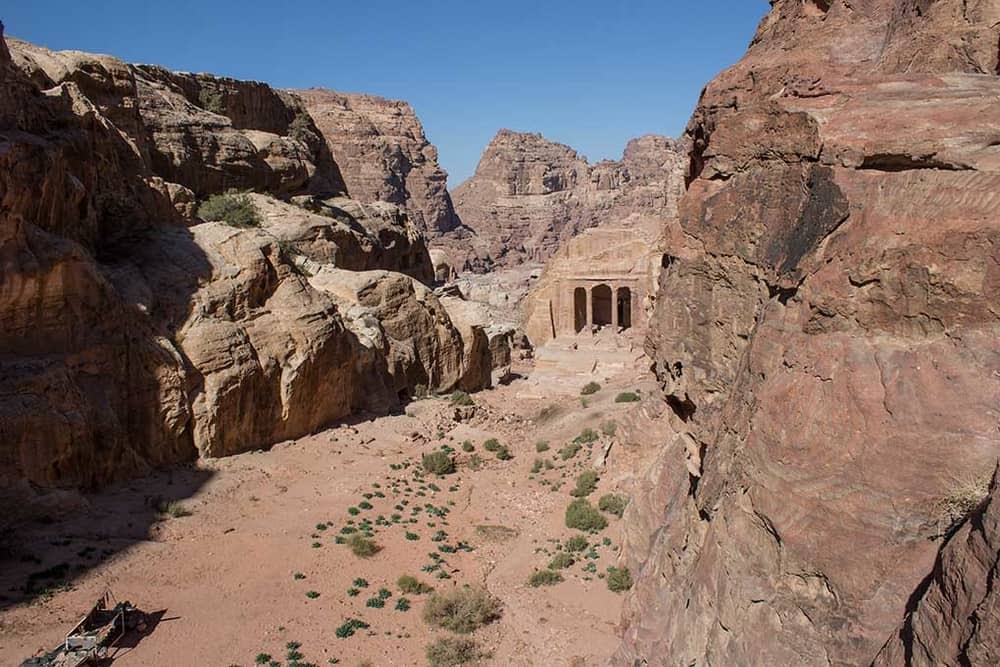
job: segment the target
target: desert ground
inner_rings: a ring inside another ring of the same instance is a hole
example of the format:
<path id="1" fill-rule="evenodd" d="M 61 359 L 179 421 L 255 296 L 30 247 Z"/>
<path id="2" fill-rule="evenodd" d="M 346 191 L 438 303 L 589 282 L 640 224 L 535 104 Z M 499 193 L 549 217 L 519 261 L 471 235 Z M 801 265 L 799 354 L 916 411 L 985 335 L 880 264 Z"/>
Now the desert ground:
<path id="1" fill-rule="evenodd" d="M 421 617 L 427 594 L 403 594 L 396 583 L 401 575 L 414 575 L 440 592 L 466 585 L 483 585 L 502 602 L 502 617 L 471 635 L 486 655 L 484 665 L 603 665 L 615 649 L 622 597 L 606 586 L 607 568 L 617 565 L 621 541 L 621 520 L 607 512 L 608 528 L 586 535 L 587 547 L 571 554 L 575 563 L 560 571 L 564 582 L 532 588 L 527 581 L 536 570 L 544 570 L 575 531 L 565 527 L 564 514 L 579 473 L 592 467 L 602 474 L 590 501 L 612 492 L 627 495 L 631 470 L 655 449 L 657 433 L 651 426 L 660 407 L 644 356 L 634 351 L 573 350 L 568 348 L 516 368 L 513 381 L 473 395 L 474 411 L 455 406 L 449 395 L 410 402 L 403 414 L 360 419 L 269 449 L 160 472 L 85 498 L 85 507 L 67 519 L 35 525 L 8 548 L 14 566 L 0 577 L 4 599 L 0 620 L 0 663 L 12 664 L 54 646 L 106 587 L 151 615 L 150 627 L 134 636 L 113 657 L 115 666 L 253 665 L 262 654 L 281 664 L 424 665 L 426 645 L 448 632 L 432 629 Z M 356 527 L 370 531 L 381 550 L 369 558 L 356 557 L 340 539 Z M 440 476 L 422 473 L 421 455 L 443 449 L 456 459 L 456 473 Z M 338 637 L 336 630 L 351 618 L 369 624 L 348 637 Z M 483 445 L 492 437 L 513 455 L 506 460 Z M 598 392 L 581 397 L 581 389 L 591 381 L 602 385 Z M 615 402 L 624 391 L 636 394 L 641 401 Z"/>

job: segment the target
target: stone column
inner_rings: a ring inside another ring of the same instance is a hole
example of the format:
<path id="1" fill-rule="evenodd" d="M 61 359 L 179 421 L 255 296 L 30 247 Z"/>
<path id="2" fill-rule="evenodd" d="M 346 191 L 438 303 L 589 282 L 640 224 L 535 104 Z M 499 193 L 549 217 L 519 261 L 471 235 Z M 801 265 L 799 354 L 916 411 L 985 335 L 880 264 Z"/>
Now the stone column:
<path id="1" fill-rule="evenodd" d="M 593 326 L 593 301 L 592 288 L 584 287 L 586 295 L 586 331 L 588 334 L 592 334 Z"/>
<path id="2" fill-rule="evenodd" d="M 611 324 L 613 332 L 617 332 L 619 324 L 618 311 L 618 287 L 611 287 Z"/>

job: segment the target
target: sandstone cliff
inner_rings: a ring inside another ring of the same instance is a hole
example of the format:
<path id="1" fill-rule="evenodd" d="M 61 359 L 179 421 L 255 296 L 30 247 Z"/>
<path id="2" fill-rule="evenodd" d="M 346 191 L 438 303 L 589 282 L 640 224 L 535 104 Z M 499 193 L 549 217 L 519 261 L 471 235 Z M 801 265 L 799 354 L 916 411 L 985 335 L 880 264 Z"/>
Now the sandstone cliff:
<path id="1" fill-rule="evenodd" d="M 38 485 L 95 485 L 166 463 L 244 451 L 305 434 L 360 409 L 391 409 L 417 390 L 478 389 L 489 381 L 490 354 L 482 328 L 453 325 L 447 311 L 420 283 L 434 278 L 423 236 L 403 210 L 387 202 L 364 205 L 346 197 L 340 169 L 300 99 L 260 83 L 170 72 L 159 67 L 129 65 L 111 57 L 74 52 L 53 52 L 11 39 L 11 50 L 0 36 L 0 272 L 0 485 L 25 480 Z M 249 190 L 261 224 L 246 229 L 196 218 L 197 201 L 230 189 Z M 364 329 L 346 312 L 358 305 L 368 308 Z M 365 287 L 349 298 L 343 295 L 362 275 Z"/>
<path id="2" fill-rule="evenodd" d="M 405 102 L 389 100 L 370 95 L 341 93 L 320 89 L 294 91 L 302 100 L 326 141 L 336 161 L 341 167 L 351 196 L 363 202 L 385 201 L 399 205 L 408 211 L 420 231 L 432 237 L 456 230 L 459 225 L 447 187 L 447 174 L 438 166 L 436 148 L 430 144 L 412 107 Z"/>
<path id="3" fill-rule="evenodd" d="M 667 205 L 671 164 L 679 160 L 678 147 L 666 137 L 649 136 L 634 140 L 627 146 L 621 161 L 607 161 L 591 164 L 570 147 L 549 141 L 540 135 L 500 130 L 485 150 L 474 175 L 454 190 L 455 206 L 463 224 L 471 230 L 472 237 L 451 244 L 452 262 L 481 272 L 495 266 L 508 267 L 524 262 L 544 262 L 565 242 L 585 229 L 620 219 L 637 211 L 661 209 Z"/>
<path id="4" fill-rule="evenodd" d="M 638 576 L 625 613 L 625 636 L 616 664 L 787 665 L 878 664 L 992 664 L 998 660 L 988 625 L 996 622 L 995 566 L 994 501 L 956 526 L 986 491 L 961 499 L 970 482 L 992 472 L 999 455 L 1000 351 L 1000 116 L 997 50 L 1000 10 L 996 2 L 889 0 L 776 0 L 743 59 L 708 85 L 687 131 L 692 141 L 688 190 L 680 205 L 681 239 L 669 246 L 647 348 L 674 414 L 678 436 L 666 444 L 628 513 L 628 559 Z M 956 582 L 965 567 L 968 587 Z"/>

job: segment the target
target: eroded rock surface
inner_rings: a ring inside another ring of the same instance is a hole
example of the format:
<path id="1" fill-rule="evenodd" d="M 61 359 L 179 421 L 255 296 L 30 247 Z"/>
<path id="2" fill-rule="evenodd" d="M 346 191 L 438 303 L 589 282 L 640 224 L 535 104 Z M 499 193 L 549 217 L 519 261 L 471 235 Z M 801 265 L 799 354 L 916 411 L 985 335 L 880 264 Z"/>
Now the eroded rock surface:
<path id="1" fill-rule="evenodd" d="M 454 190 L 455 206 L 464 224 L 474 236 L 451 243 L 452 261 L 465 268 L 482 271 L 495 267 L 510 267 L 525 262 L 544 262 L 566 241 L 586 229 L 611 222 L 616 223 L 635 213 L 662 211 L 676 196 L 669 181 L 673 165 L 681 160 L 683 149 L 667 138 L 652 135 L 633 140 L 628 144 L 620 161 L 604 161 L 592 164 L 570 147 L 550 141 L 540 135 L 501 130 L 486 148 L 474 175 Z"/>
<path id="2" fill-rule="evenodd" d="M 460 225 L 447 189 L 447 175 L 438 164 L 436 148 L 429 142 L 413 109 L 408 103 L 369 95 L 341 93 L 322 89 L 294 91 L 303 101 L 342 169 L 351 197 L 365 203 L 383 201 L 396 204 L 408 211 L 420 231 L 431 237 L 453 231 Z"/>
<path id="3" fill-rule="evenodd" d="M 339 168 L 300 99 L 260 83 L 170 72 L 160 67 L 129 65 L 111 57 L 74 52 L 53 52 L 12 40 L 13 53 L 0 41 L 0 430 L 0 482 L 6 488 L 97 485 L 162 464 L 245 451 L 306 434 L 358 410 L 395 408 L 421 386 L 430 391 L 479 388 L 489 381 L 490 349 L 481 329 L 454 324 L 422 283 L 433 280 L 433 267 L 422 235 L 403 209 L 389 203 L 362 204 L 346 197 Z M 233 188 L 257 191 L 250 197 L 261 218 L 260 227 L 240 228 L 195 218 L 198 200 Z M 391 344 L 373 345 L 343 312 L 352 305 L 339 296 L 361 276 L 367 286 L 355 294 L 371 323 Z M 334 271 L 343 277 L 322 289 L 313 280 Z"/>
<path id="4" fill-rule="evenodd" d="M 992 470 L 998 458 L 1000 230 L 1000 118 L 997 49 L 1000 9 L 995 2 L 916 1 L 817 2 L 779 0 L 762 22 L 747 55 L 708 86 L 687 131 L 692 141 L 688 190 L 680 205 L 681 236 L 669 246 L 647 347 L 680 431 L 648 478 L 648 496 L 631 505 L 628 556 L 638 576 L 625 613 L 626 630 L 616 664 L 869 664 L 885 645 L 880 664 L 907 664 L 908 650 L 891 646 L 936 562 L 963 558 L 954 537 L 942 553 L 941 504 L 966 480 Z M 955 659 L 955 633 L 946 628 L 935 639 L 931 662 Z M 964 629 L 976 625 L 965 602 L 956 602 L 939 620 Z M 924 634 L 931 602 L 921 604 L 909 627 Z M 966 539 L 989 543 L 989 529 L 972 520 Z"/>

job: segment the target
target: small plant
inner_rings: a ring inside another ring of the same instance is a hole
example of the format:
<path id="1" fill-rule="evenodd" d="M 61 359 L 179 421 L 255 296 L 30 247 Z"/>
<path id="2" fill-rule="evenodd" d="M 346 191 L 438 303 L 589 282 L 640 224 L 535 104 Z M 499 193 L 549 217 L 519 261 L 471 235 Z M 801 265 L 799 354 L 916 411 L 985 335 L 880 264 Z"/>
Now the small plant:
<path id="1" fill-rule="evenodd" d="M 629 569 L 625 567 L 620 568 L 608 567 L 606 581 L 609 590 L 613 592 L 622 592 L 628 590 L 632 587 L 633 581 Z"/>
<path id="2" fill-rule="evenodd" d="M 502 446 L 499 441 L 495 438 L 491 438 L 486 440 L 483 444 L 483 448 L 490 452 L 495 452 L 499 451 Z"/>
<path id="3" fill-rule="evenodd" d="M 586 531 L 603 530 L 607 525 L 607 521 L 602 514 L 587 501 L 581 498 L 572 502 L 566 509 L 565 518 L 565 523 L 568 528 Z"/>
<path id="4" fill-rule="evenodd" d="M 470 639 L 455 637 L 443 637 L 428 645 L 426 649 L 426 656 L 430 667 L 458 667 L 477 661 L 486 656 L 480 651 L 476 642 Z"/>
<path id="5" fill-rule="evenodd" d="M 582 447 L 580 444 L 574 442 L 566 445 L 559 450 L 560 457 L 564 462 L 576 456 Z"/>
<path id="6" fill-rule="evenodd" d="M 531 473 L 534 474 L 541 472 L 544 466 L 544 462 L 541 458 L 536 458 L 531 469 Z"/>
<path id="7" fill-rule="evenodd" d="M 397 581 L 397 585 L 402 593 L 417 595 L 431 592 L 435 589 L 429 585 L 420 581 L 415 577 L 408 575 L 401 575 Z"/>
<path id="8" fill-rule="evenodd" d="M 336 637 L 344 639 L 353 636 L 358 629 L 366 629 L 370 627 L 368 624 L 361 620 L 352 618 L 347 620 L 335 630 Z"/>
<path id="9" fill-rule="evenodd" d="M 615 403 L 626 403 L 637 402 L 641 400 L 637 393 L 631 392 L 622 392 L 617 395 L 615 399 Z"/>
<path id="10" fill-rule="evenodd" d="M 352 506 L 347 509 L 348 513 L 352 516 L 356 516 L 360 514 L 360 509 L 356 507 Z"/>
<path id="11" fill-rule="evenodd" d="M 548 565 L 549 570 L 556 570 L 568 568 L 574 564 L 575 560 L 572 555 L 566 552 L 560 552 L 555 555 Z"/>
<path id="12" fill-rule="evenodd" d="M 427 601 L 423 614 L 424 621 L 435 626 L 463 634 L 470 633 L 478 628 L 499 618 L 501 611 L 500 601 L 492 596 L 483 588 L 462 587 L 454 589 L 446 593 L 435 593 Z"/>
<path id="13" fill-rule="evenodd" d="M 568 539 L 563 546 L 567 551 L 575 553 L 584 551 L 589 545 L 587 538 L 581 534 L 577 534 Z"/>
<path id="14" fill-rule="evenodd" d="M 358 504 L 359 508 L 363 510 L 369 510 L 373 508 L 372 504 L 366 501 L 363 501 Z"/>
<path id="15" fill-rule="evenodd" d="M 605 436 L 612 437 L 616 434 L 617 430 L 617 423 L 614 421 L 604 421 L 601 426 L 601 431 Z"/>
<path id="16" fill-rule="evenodd" d="M 591 381 L 585 385 L 581 390 L 580 393 L 585 396 L 592 395 L 596 393 L 601 390 L 601 385 L 596 382 Z"/>
<path id="17" fill-rule="evenodd" d="M 550 586 L 560 583 L 564 580 L 563 576 L 559 573 L 549 569 L 535 571 L 528 580 L 528 585 L 535 588 L 543 586 Z"/>
<path id="18" fill-rule="evenodd" d="M 991 473 L 984 473 L 978 476 L 967 478 L 958 482 L 944 495 L 936 502 L 935 511 L 941 535 L 949 534 L 971 513 L 979 506 L 989 493 L 989 489 L 992 477 Z"/>
<path id="19" fill-rule="evenodd" d="M 259 213 L 251 197 L 247 194 L 242 194 L 232 191 L 227 193 L 213 195 L 200 204 L 198 211 L 198 216 L 207 221 L 218 221 L 237 228 L 246 228 L 259 227 L 262 221 Z"/>
<path id="20" fill-rule="evenodd" d="M 255 659 L 255 665 L 265 665 L 271 662 L 272 658 L 270 654 L 264 653 L 262 652 L 257 655 Z"/>
<path id="21" fill-rule="evenodd" d="M 199 106 L 212 113 L 220 115 L 224 115 L 225 108 L 224 99 L 222 92 L 216 89 L 208 88 L 200 88 L 198 92 Z"/>
<path id="22" fill-rule="evenodd" d="M 356 597 L 361 594 L 360 593 L 360 589 L 352 587 L 347 590 L 347 595 L 351 597 Z"/>
<path id="23" fill-rule="evenodd" d="M 615 494 L 606 494 L 599 499 L 598 506 L 600 510 L 614 515 L 621 518 L 628 502 L 627 498 L 623 496 Z"/>
<path id="24" fill-rule="evenodd" d="M 319 597 L 320 597 L 320 593 L 316 591 L 312 590 L 305 592 L 306 597 L 310 599 L 315 599 Z"/>
<path id="25" fill-rule="evenodd" d="M 572 441 L 576 444 L 587 444 L 595 442 L 600 438 L 597 432 L 590 428 L 586 428 Z"/>
<path id="26" fill-rule="evenodd" d="M 505 445 L 501 445 L 499 449 L 496 450 L 495 455 L 498 460 L 505 461 L 513 459 L 513 455 L 510 451 Z"/>
<path id="27" fill-rule="evenodd" d="M 449 398 L 452 405 L 461 406 L 469 406 L 474 405 L 474 401 L 468 393 L 464 391 L 454 391 Z"/>
<path id="28" fill-rule="evenodd" d="M 390 590 L 383 587 L 379 589 L 377 594 L 378 598 L 387 599 L 393 595 Z"/>
<path id="29" fill-rule="evenodd" d="M 401 597 L 396 600 L 395 609 L 398 611 L 407 611 L 411 608 L 411 604 L 409 600 L 405 597 Z"/>
<path id="30" fill-rule="evenodd" d="M 468 453 L 469 452 L 473 452 L 476 448 L 470 440 L 464 440 L 461 446 L 463 451 Z"/>
<path id="31" fill-rule="evenodd" d="M 366 588 L 369 586 L 369 582 L 363 578 L 357 578 L 352 582 L 355 587 L 362 588 Z"/>
<path id="32" fill-rule="evenodd" d="M 404 535 L 405 539 L 409 541 L 417 541 L 421 538 L 418 534 L 406 531 Z"/>
<path id="33" fill-rule="evenodd" d="M 586 470 L 577 477 L 575 489 L 570 492 L 575 497 L 582 498 L 588 496 L 595 491 L 599 477 L 597 472 L 593 470 Z"/>
<path id="34" fill-rule="evenodd" d="M 158 505 L 158 511 L 163 515 L 173 518 L 179 518 L 191 516 L 192 512 L 179 502 L 175 501 L 170 501 L 168 502 L 163 502 Z"/>
<path id="35" fill-rule="evenodd" d="M 444 451 L 435 451 L 423 455 L 421 461 L 423 469 L 429 474 L 444 475 L 455 473 L 455 463 L 452 457 Z"/>
<path id="36" fill-rule="evenodd" d="M 536 453 L 542 453 L 547 451 L 550 449 L 550 445 L 548 441 L 538 441 L 535 445 Z"/>
<path id="37" fill-rule="evenodd" d="M 380 597 L 371 597 L 366 602 L 366 607 L 373 608 L 383 608 L 385 605 L 385 600 Z"/>
<path id="38" fill-rule="evenodd" d="M 481 469 L 483 465 L 483 459 L 478 453 L 474 453 L 470 458 L 468 464 L 469 468 L 475 471 L 477 471 Z"/>
<path id="39" fill-rule="evenodd" d="M 346 541 L 353 554 L 358 557 L 364 558 L 368 558 L 378 553 L 382 549 L 377 543 L 359 533 L 353 533 Z"/>

